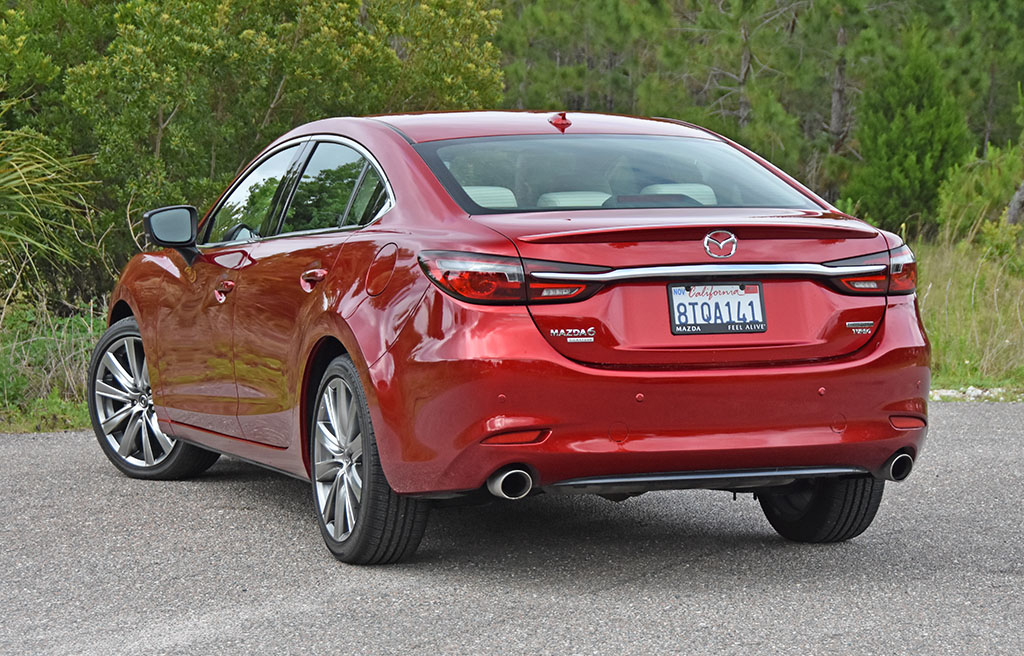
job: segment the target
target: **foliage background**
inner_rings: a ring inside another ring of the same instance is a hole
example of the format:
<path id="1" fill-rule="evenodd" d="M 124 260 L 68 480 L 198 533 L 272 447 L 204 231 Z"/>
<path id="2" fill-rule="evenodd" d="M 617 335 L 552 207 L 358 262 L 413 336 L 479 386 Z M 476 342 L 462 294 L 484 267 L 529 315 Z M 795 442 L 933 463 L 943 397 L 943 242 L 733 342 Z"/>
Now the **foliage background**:
<path id="1" fill-rule="evenodd" d="M 0 5 L 0 298 L 0 353 L 15 370 L 13 311 L 22 323 L 87 315 L 89 304 L 98 309 L 122 265 L 140 246 L 140 218 L 144 209 L 185 202 L 204 208 L 270 139 L 302 122 L 326 116 L 433 110 L 494 108 L 595 111 L 680 118 L 712 128 L 768 157 L 840 207 L 922 243 L 923 257 L 964 257 L 1007 290 L 1024 274 L 1020 227 L 1024 169 L 1024 4 L 1013 0 L 911 0 L 900 2 L 881 0 L 592 0 L 575 4 L 550 0 L 128 0 L 8 0 Z M 945 348 L 936 350 L 936 375 L 956 383 L 980 380 L 1024 386 L 1024 370 L 974 372 L 945 361 Z M 81 391 L 27 384 L 4 398 L 5 407 L 24 407 L 32 396 L 75 398 Z M 39 172 L 35 186 L 1 180 L 31 159 Z M 944 334 L 955 322 L 945 321 L 938 344 L 982 345 Z M 1024 342 L 1024 325 L 1000 339 Z M 946 294 L 950 304 L 977 295 Z M 1005 312 L 1021 312 L 1006 295 Z"/>

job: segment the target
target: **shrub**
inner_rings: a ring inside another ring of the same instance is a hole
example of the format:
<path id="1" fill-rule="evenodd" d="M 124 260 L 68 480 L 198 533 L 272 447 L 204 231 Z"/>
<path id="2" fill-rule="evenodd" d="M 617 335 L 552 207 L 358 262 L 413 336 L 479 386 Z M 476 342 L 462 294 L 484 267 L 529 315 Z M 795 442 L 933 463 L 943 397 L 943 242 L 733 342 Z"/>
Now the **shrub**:
<path id="1" fill-rule="evenodd" d="M 917 215 L 922 229 L 927 231 L 935 226 L 934 214 L 940 185 L 950 168 L 963 160 L 968 151 L 970 139 L 964 114 L 946 87 L 943 71 L 923 32 L 919 29 L 908 36 L 909 42 L 901 52 L 900 59 L 884 69 L 865 91 L 858 114 L 857 147 L 864 162 L 854 169 L 842 195 L 861 205 L 863 217 L 886 229 L 895 230 L 911 216 Z"/>
<path id="2" fill-rule="evenodd" d="M 997 223 L 1006 210 L 1011 198 L 1024 177 L 1024 150 L 1015 146 L 1001 148 L 990 146 L 985 156 L 954 167 L 939 189 L 939 200 L 936 218 L 942 227 L 943 238 L 950 240 L 974 239 L 984 224 Z"/>

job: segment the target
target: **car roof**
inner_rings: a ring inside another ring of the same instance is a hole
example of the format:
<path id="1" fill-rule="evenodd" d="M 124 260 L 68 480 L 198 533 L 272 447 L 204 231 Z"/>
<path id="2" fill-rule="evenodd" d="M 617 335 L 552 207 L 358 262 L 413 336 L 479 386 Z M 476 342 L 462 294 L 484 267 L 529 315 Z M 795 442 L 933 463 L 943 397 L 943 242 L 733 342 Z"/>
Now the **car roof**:
<path id="1" fill-rule="evenodd" d="M 365 118 L 385 123 L 401 133 L 409 141 L 415 143 L 460 138 L 517 135 L 558 134 L 561 129 L 552 123 L 561 112 L 512 111 L 474 111 L 370 116 Z M 680 136 L 719 139 L 718 135 L 696 126 L 667 119 L 654 119 L 580 112 L 564 112 L 565 117 L 571 124 L 563 130 L 565 134 L 622 134 Z"/>

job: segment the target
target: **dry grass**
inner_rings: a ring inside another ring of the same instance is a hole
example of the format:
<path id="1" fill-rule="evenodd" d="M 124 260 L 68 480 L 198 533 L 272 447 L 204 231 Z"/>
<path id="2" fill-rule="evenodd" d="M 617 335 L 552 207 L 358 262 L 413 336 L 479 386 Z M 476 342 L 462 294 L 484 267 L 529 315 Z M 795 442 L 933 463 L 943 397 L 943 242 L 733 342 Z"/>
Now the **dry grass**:
<path id="1" fill-rule="evenodd" d="M 917 244 L 914 249 L 918 256 L 920 276 L 918 294 L 925 323 L 933 348 L 933 387 L 961 387 L 966 386 L 1024 388 L 1024 277 L 1014 272 L 1014 260 L 995 255 L 992 249 L 964 242 L 953 244 L 940 240 L 935 244 Z"/>
<path id="2" fill-rule="evenodd" d="M 88 363 L 93 349 L 104 327 L 102 309 L 96 306 L 75 309 L 69 316 L 59 316 L 40 307 L 21 305 L 9 306 L 0 334 L 0 431 L 39 430 L 83 427 L 89 425 L 85 406 Z"/>

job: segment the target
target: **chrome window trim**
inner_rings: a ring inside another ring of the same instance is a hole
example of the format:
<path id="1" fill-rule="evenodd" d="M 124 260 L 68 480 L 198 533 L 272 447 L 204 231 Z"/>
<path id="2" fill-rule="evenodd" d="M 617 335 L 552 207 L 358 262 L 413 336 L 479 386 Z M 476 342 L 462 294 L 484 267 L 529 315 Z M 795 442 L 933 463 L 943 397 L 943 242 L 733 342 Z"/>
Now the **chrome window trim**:
<path id="1" fill-rule="evenodd" d="M 272 239 L 294 236 L 353 230 L 367 227 L 376 223 L 398 203 L 392 186 L 380 163 L 372 153 L 358 142 L 340 135 L 330 134 L 311 134 L 294 138 L 280 144 L 267 152 L 245 170 L 223 194 L 216 205 L 206 214 L 211 217 L 220 211 L 223 204 L 240 182 L 265 161 L 282 150 L 308 142 L 331 142 L 349 147 L 358 152 L 377 172 L 384 185 L 388 200 L 374 218 L 365 225 L 350 226 L 284 233 L 277 233 L 255 239 L 205 243 L 196 245 L 200 248 L 217 248 L 229 245 L 247 244 Z M 302 163 L 304 169 L 312 152 Z M 292 198 L 288 198 L 288 207 Z M 277 228 L 282 224 L 279 220 Z"/>
<path id="2" fill-rule="evenodd" d="M 276 234 L 261 238 L 260 241 L 271 241 L 286 238 L 301 236 L 307 236 L 341 232 L 350 232 L 367 226 L 350 226 L 346 225 L 341 227 L 331 227 L 281 233 Z"/>
<path id="3" fill-rule="evenodd" d="M 538 271 L 530 274 L 539 280 L 593 282 L 606 282 L 652 278 L 740 277 L 804 275 L 822 277 L 861 275 L 884 272 L 888 267 L 883 264 L 840 266 L 828 266 L 812 263 L 783 263 L 779 264 L 704 264 L 626 268 L 597 273 L 551 272 Z"/>

